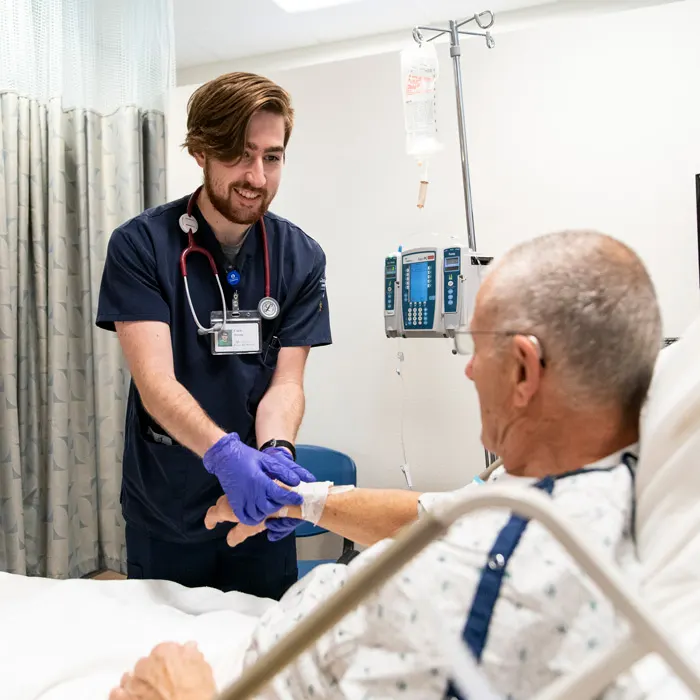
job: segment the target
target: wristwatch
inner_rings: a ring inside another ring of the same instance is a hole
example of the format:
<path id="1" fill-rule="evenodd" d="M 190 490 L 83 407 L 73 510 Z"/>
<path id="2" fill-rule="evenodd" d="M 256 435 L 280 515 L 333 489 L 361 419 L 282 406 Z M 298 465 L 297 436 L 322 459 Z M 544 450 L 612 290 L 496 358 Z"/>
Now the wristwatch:
<path id="1" fill-rule="evenodd" d="M 296 461 L 296 450 L 294 444 L 288 441 L 279 439 L 270 439 L 260 447 L 260 451 L 264 451 L 266 449 L 278 447 L 281 448 L 285 448 L 289 450 L 294 461 Z"/>

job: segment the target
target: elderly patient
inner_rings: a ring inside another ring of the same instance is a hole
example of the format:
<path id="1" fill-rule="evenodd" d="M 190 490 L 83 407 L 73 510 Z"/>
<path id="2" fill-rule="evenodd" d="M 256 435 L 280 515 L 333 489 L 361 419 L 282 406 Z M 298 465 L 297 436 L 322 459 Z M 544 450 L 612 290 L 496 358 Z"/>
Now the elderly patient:
<path id="1" fill-rule="evenodd" d="M 568 519 L 600 556 L 619 567 L 634 569 L 633 492 L 640 415 L 661 343 L 661 320 L 652 282 L 638 257 L 622 243 L 596 232 L 564 232 L 540 237 L 515 247 L 495 265 L 479 291 L 470 329 L 457 335 L 457 349 L 470 357 L 465 371 L 479 394 L 483 445 L 503 458 L 504 469 L 496 481 L 519 488 L 537 488 L 549 495 L 562 517 Z M 402 697 L 441 700 L 451 687 L 443 643 L 464 638 L 494 689 L 504 697 L 529 698 L 592 653 L 615 641 L 625 626 L 605 598 L 543 527 L 498 508 L 465 516 L 270 683 L 261 697 L 275 699 Z M 315 517 L 321 526 L 371 547 L 348 565 L 321 565 L 301 580 L 259 622 L 247 651 L 249 664 L 388 545 L 388 537 L 453 495 L 355 489 L 337 493 L 317 485 Z M 165 644 L 124 677 L 112 700 L 145 699 L 209 700 L 215 692 L 207 663 L 195 648 Z M 208 513 L 208 526 L 236 519 L 224 497 Z M 234 545 L 262 527 L 234 526 L 228 541 Z M 301 506 L 279 516 L 310 517 Z"/>

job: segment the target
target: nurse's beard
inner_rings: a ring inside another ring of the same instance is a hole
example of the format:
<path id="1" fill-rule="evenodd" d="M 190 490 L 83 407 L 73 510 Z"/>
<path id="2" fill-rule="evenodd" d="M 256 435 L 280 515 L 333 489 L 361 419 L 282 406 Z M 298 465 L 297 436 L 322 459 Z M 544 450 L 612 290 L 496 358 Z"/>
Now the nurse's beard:
<path id="1" fill-rule="evenodd" d="M 247 184 L 237 182 L 229 185 L 227 194 L 223 195 L 215 190 L 209 178 L 205 176 L 204 186 L 210 201 L 215 209 L 225 218 L 232 223 L 242 225 L 249 225 L 255 223 L 267 210 L 272 199 L 266 189 L 252 189 Z M 235 206 L 232 202 L 233 198 L 237 196 L 234 192 L 234 187 L 245 191 L 259 193 L 261 196 L 257 206 L 252 208 Z"/>

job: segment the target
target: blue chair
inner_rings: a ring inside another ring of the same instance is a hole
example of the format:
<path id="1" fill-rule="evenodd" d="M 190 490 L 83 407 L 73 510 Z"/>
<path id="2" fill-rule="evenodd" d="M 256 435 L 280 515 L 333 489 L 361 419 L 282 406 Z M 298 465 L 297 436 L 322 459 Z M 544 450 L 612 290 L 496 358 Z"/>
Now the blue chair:
<path id="1" fill-rule="evenodd" d="M 348 456 L 335 450 L 323 447 L 310 445 L 296 445 L 297 463 L 313 474 L 318 481 L 332 481 L 336 485 L 351 485 L 356 486 L 356 466 L 353 460 Z M 304 521 L 296 530 L 296 538 L 303 538 L 312 537 L 329 532 L 325 529 Z M 298 560 L 298 577 L 301 578 L 318 565 L 326 563 L 336 563 L 335 559 L 321 559 L 317 560 Z M 349 559 L 354 551 L 354 543 L 344 537 L 342 558 Z"/>

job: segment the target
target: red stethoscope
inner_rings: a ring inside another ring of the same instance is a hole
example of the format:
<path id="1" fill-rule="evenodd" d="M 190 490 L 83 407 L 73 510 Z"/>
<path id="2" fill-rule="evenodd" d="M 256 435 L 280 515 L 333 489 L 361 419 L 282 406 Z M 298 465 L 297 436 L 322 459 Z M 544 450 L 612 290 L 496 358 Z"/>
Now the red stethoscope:
<path id="1" fill-rule="evenodd" d="M 204 335 L 220 331 L 226 318 L 226 303 L 222 285 L 214 259 L 209 251 L 195 243 L 194 234 L 198 229 L 198 222 L 192 214 L 192 211 L 202 187 L 200 186 L 193 192 L 188 201 L 186 214 L 182 215 L 179 220 L 180 227 L 188 236 L 188 245 L 182 252 L 180 258 L 180 269 L 184 280 L 187 299 L 194 320 L 197 326 L 199 334 Z M 187 279 L 187 258 L 192 252 L 205 255 L 210 265 L 220 293 L 222 304 L 222 323 L 214 323 L 211 327 L 207 328 L 201 325 L 193 305 Z M 267 235 L 263 216 L 259 220 L 262 237 L 264 255 L 265 295 L 258 304 L 258 311 L 263 319 L 270 320 L 276 318 L 279 314 L 280 309 L 277 301 L 270 295 L 270 276 L 269 253 Z M 233 277 L 232 286 L 236 286 L 241 278 L 237 274 Z"/>

